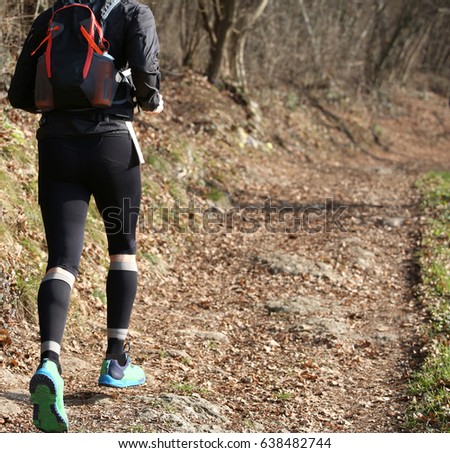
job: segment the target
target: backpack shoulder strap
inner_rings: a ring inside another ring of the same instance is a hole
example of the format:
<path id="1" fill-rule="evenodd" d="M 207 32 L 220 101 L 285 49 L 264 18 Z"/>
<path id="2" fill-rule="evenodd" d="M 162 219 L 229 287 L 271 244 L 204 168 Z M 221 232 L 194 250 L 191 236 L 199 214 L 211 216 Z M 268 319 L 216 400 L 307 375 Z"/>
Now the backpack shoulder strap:
<path id="1" fill-rule="evenodd" d="M 101 10 L 100 14 L 102 22 L 105 22 L 107 18 L 109 15 L 113 10 L 121 1 L 122 0 L 105 0 L 104 4 Z"/>
<path id="2" fill-rule="evenodd" d="M 68 5 L 77 3 L 84 4 L 91 4 L 96 2 L 96 0 L 56 0 L 57 3 L 58 1 L 64 5 Z"/>
<path id="3" fill-rule="evenodd" d="M 122 0 L 59 0 L 63 5 L 67 5 L 79 3 L 84 4 L 90 5 L 95 14 L 101 18 L 102 22 L 106 21 L 106 20 L 109 15 L 113 10 Z"/>

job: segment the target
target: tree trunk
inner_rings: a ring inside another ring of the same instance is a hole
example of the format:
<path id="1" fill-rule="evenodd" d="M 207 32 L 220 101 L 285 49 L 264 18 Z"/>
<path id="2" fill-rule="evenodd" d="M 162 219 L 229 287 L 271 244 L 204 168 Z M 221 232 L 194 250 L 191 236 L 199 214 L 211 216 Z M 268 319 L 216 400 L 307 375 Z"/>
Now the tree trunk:
<path id="1" fill-rule="evenodd" d="M 391 83 L 397 80 L 403 81 L 407 78 L 418 59 L 420 52 L 425 45 L 432 25 L 439 11 L 431 6 L 425 9 L 420 2 L 416 0 L 406 4 L 391 39 L 381 52 L 379 62 L 375 69 L 375 85 L 380 86 L 386 81 Z"/>
<path id="2" fill-rule="evenodd" d="M 213 42 L 210 51 L 210 63 L 207 72 L 207 77 L 210 82 L 215 83 L 220 76 L 223 59 L 228 36 L 234 21 L 235 10 L 236 4 L 236 0 L 220 0 L 218 3 L 218 9 L 215 20 L 213 31 L 215 38 L 215 42 Z"/>
<path id="3" fill-rule="evenodd" d="M 230 40 L 229 50 L 230 72 L 235 82 L 244 93 L 248 91 L 248 85 L 247 74 L 245 64 L 246 60 L 245 53 L 248 35 L 264 12 L 270 1 L 271 0 L 259 0 L 259 3 L 254 12 L 244 12 L 239 18 L 235 24 Z"/>
<path id="4" fill-rule="evenodd" d="M 401 80 L 402 83 L 405 83 L 409 77 L 413 69 L 413 68 L 417 66 L 417 62 L 429 36 L 430 28 L 431 30 L 431 22 L 423 26 L 420 34 L 418 33 L 408 49 L 406 49 L 404 61 L 404 68 L 402 69 Z"/>
<path id="5" fill-rule="evenodd" d="M 193 0 L 183 0 L 183 2 L 180 6 L 179 14 L 180 32 L 180 40 L 182 56 L 182 65 L 191 68 L 193 64 L 194 55 L 200 45 L 202 37 L 200 28 L 198 6 L 191 1 Z"/>
<path id="6" fill-rule="evenodd" d="M 298 0 L 302 15 L 308 35 L 310 40 L 312 52 L 313 62 L 317 72 L 320 68 L 320 51 L 319 47 L 314 30 L 303 0 Z"/>

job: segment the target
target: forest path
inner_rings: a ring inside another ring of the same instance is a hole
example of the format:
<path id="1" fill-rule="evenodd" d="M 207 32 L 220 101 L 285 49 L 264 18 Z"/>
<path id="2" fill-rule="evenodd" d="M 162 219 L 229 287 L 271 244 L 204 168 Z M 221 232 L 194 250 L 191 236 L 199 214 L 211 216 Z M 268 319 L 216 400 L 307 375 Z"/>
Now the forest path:
<path id="1" fill-rule="evenodd" d="M 98 374 L 99 336 L 68 340 L 70 352 L 63 359 L 67 408 L 72 432 L 400 432 L 407 404 L 406 385 L 417 355 L 415 349 L 424 315 L 414 295 L 416 272 L 414 255 L 419 240 L 418 195 L 413 183 L 426 169 L 449 168 L 448 139 L 432 141 L 419 130 L 429 112 L 416 103 L 402 120 L 378 120 L 390 141 L 391 151 L 347 152 L 342 149 L 331 150 L 323 159 L 300 159 L 280 149 L 263 156 L 244 155 L 238 166 L 243 175 L 240 186 L 233 190 L 231 204 L 215 212 L 222 220 L 184 241 L 178 255 L 161 274 L 142 274 L 131 334 L 133 359 L 144 367 L 149 378 L 145 386 L 124 391 L 100 388 L 96 384 Z M 12 407 L 7 424 L 22 432 L 33 431 L 26 387 L 28 377 L 14 375 L 3 369 L 1 377 L 6 389 L 2 398 Z M 79 352 L 85 355 L 88 342 L 87 360 L 81 360 Z"/>

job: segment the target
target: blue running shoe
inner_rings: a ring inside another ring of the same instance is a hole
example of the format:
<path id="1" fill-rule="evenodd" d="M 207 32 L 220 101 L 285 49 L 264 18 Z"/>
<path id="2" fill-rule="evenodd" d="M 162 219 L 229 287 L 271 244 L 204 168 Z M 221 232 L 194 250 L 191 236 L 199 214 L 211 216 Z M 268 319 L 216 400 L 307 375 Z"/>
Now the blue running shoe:
<path id="1" fill-rule="evenodd" d="M 60 375 L 57 364 L 48 359 L 44 359 L 36 372 L 31 379 L 29 387 L 32 401 L 34 405 L 33 414 L 33 424 L 40 430 L 49 433 L 56 433 L 67 432 L 68 428 L 68 419 L 65 411 L 63 398 L 64 390 L 64 382 Z"/>
<path id="2" fill-rule="evenodd" d="M 100 375 L 98 382 L 99 386 L 104 386 L 120 388 L 124 388 L 141 385 L 145 383 L 146 379 L 144 371 L 140 366 L 132 365 L 129 357 L 127 355 L 127 360 L 124 366 L 119 365 L 118 360 L 106 359 L 103 361 Z"/>

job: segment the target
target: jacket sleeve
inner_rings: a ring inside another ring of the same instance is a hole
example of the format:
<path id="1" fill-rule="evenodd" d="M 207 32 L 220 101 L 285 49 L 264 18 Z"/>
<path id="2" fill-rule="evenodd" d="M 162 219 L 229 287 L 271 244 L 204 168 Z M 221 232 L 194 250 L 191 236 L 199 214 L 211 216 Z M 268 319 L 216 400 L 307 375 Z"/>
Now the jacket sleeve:
<path id="1" fill-rule="evenodd" d="M 32 56 L 31 54 L 39 45 L 42 40 L 45 36 L 45 31 L 46 27 L 44 22 L 36 20 L 33 24 L 26 39 L 19 57 L 16 66 L 8 91 L 8 100 L 13 107 L 34 113 L 38 112 L 35 105 L 35 82 L 37 61 L 39 54 Z"/>
<path id="2" fill-rule="evenodd" d="M 135 93 L 138 105 L 145 111 L 152 111 L 156 109 L 160 102 L 160 80 L 159 55 L 160 47 L 154 17 L 151 11 L 147 6 L 140 5 L 135 11 L 127 29 L 126 49 L 129 66 L 131 68 L 133 81 L 136 90 Z"/>

